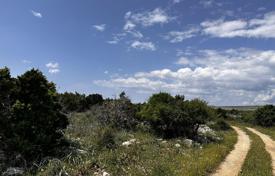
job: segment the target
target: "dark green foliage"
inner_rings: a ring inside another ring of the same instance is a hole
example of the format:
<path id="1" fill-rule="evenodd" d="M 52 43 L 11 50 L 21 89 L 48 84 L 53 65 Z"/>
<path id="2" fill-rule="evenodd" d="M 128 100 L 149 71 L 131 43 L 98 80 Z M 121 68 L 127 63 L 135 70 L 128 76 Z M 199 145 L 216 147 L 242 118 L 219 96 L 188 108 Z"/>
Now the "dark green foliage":
<path id="1" fill-rule="evenodd" d="M 74 112 L 72 111 L 80 112 L 87 108 L 86 106 L 86 102 L 85 95 L 77 93 L 71 93 L 65 92 L 64 94 L 60 94 L 59 96 L 59 100 L 62 105 L 62 107 L 64 112 Z"/>
<path id="2" fill-rule="evenodd" d="M 82 112 L 88 109 L 93 105 L 97 104 L 101 104 L 103 102 L 103 98 L 102 95 L 98 94 L 91 94 L 87 96 L 84 94 L 74 93 L 70 93 L 66 92 L 62 94 L 59 94 L 59 100 L 62 105 L 63 109 L 63 111 L 67 113 L 70 112 Z"/>
<path id="3" fill-rule="evenodd" d="M 167 93 L 159 93 L 151 96 L 147 104 L 143 106 L 140 112 L 139 111 L 139 116 L 143 119 L 150 122 L 151 125 L 157 134 L 167 138 L 183 136 L 194 138 L 197 133 L 198 128 L 200 124 L 204 124 L 210 117 L 209 113 L 209 109 L 206 103 L 202 101 L 197 99 L 190 101 L 184 101 L 184 96 L 178 96 L 174 97 Z"/>
<path id="4" fill-rule="evenodd" d="M 227 111 L 221 108 L 218 108 L 216 111 L 217 114 L 219 118 L 226 118 L 224 119 L 228 118 Z"/>
<path id="5" fill-rule="evenodd" d="M 67 117 L 60 112 L 61 108 L 58 102 L 55 86 L 53 83 L 48 82 L 44 75 L 40 71 L 32 69 L 16 79 L 11 79 L 9 74 L 1 74 L 4 72 L 8 73 L 6 69 L 0 71 L 1 77 L 0 81 L 1 88 L 14 86 L 15 88 L 9 90 L 17 90 L 13 92 L 2 89 L 0 92 L 2 93 L 6 92 L 6 100 L 9 99 L 7 109 L 11 113 L 8 115 L 0 117 L 2 122 L 2 118 L 6 118 L 7 122 L 4 127 L 1 122 L 1 133 L 4 135 L 5 142 L 8 146 L 9 152 L 16 152 L 21 154 L 28 161 L 40 158 L 46 155 L 49 155 L 53 153 L 53 149 L 60 144 L 63 138 L 61 130 L 66 128 L 68 124 Z M 16 80 L 16 84 L 10 83 Z M 6 104 L 1 102 L 2 105 Z"/>
<path id="6" fill-rule="evenodd" d="M 266 106 L 261 107 L 256 110 L 254 114 L 255 120 L 255 122 L 259 125 L 267 127 L 270 127 L 274 125 L 275 123 L 275 107 L 272 105 L 264 105 Z"/>
<path id="7" fill-rule="evenodd" d="M 88 106 L 91 106 L 96 104 L 100 104 L 104 101 L 102 95 L 98 94 L 91 94 L 86 97 L 86 102 Z"/>
<path id="8" fill-rule="evenodd" d="M 9 69 L 7 68 L 3 68 L 5 69 L 0 69 L 0 138 L 2 135 L 2 139 L 4 137 L 4 133 L 7 133 L 8 128 L 7 127 L 9 124 L 9 120 L 11 117 L 11 107 L 12 105 L 15 101 L 15 96 L 14 98 L 16 91 L 16 83 L 15 79 L 11 78 Z M 10 132 L 9 130 L 8 134 Z"/>
<path id="9" fill-rule="evenodd" d="M 214 129 L 215 130 L 220 130 L 225 131 L 231 129 L 230 125 L 224 120 L 223 119 L 219 119 L 215 122 L 216 123 L 210 126 L 210 127 Z"/>

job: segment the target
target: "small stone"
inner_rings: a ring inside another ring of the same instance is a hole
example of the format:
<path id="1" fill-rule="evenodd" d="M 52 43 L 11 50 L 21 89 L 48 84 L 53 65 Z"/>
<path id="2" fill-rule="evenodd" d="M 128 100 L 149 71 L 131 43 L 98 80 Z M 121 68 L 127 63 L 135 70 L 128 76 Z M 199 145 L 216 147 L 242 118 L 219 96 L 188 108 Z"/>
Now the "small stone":
<path id="1" fill-rule="evenodd" d="M 181 148 L 181 145 L 177 143 L 176 145 L 175 143 L 175 147 L 179 148 L 180 146 Z"/>
<path id="2" fill-rule="evenodd" d="M 183 142 L 187 147 L 191 147 L 193 144 L 193 140 L 189 139 L 185 139 Z"/>
<path id="3" fill-rule="evenodd" d="M 77 149 L 77 152 L 81 154 L 87 154 L 88 152 L 84 150 L 80 149 Z"/>
<path id="4" fill-rule="evenodd" d="M 110 174 L 104 171 L 102 175 L 103 176 L 110 176 Z"/>

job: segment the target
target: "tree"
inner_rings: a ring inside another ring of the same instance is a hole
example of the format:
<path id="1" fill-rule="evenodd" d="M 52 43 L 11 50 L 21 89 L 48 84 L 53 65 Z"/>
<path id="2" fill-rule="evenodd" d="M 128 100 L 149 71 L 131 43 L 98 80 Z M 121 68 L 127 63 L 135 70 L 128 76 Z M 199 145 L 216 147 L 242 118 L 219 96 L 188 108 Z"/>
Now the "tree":
<path id="1" fill-rule="evenodd" d="M 266 105 L 262 107 L 261 107 L 256 110 L 254 114 L 255 120 L 257 124 L 262 126 L 269 127 L 273 126 L 275 123 L 275 107 L 272 105 Z"/>
<path id="2" fill-rule="evenodd" d="M 157 134 L 161 135 L 167 138 L 183 136 L 193 138 L 197 134 L 197 130 L 199 125 L 204 123 L 209 119 L 208 107 L 206 103 L 197 99 L 190 101 L 184 101 L 184 96 L 176 96 L 174 97 L 167 93 L 159 93 L 153 95 L 149 98 L 148 103 L 143 106 L 139 114 L 142 118 L 150 122 L 151 126 L 155 130 Z"/>
<path id="3" fill-rule="evenodd" d="M 100 104 L 104 101 L 102 95 L 98 94 L 91 94 L 86 97 L 86 101 L 89 107 L 90 106 L 97 104 Z"/>
<path id="4" fill-rule="evenodd" d="M 15 100 L 15 97 L 14 97 L 16 90 L 16 84 L 15 79 L 11 78 L 10 72 L 8 68 L 4 67 L 6 68 L 0 69 L 0 136 L 4 137 L 7 135 L 5 134 L 10 134 L 12 129 L 11 130 L 10 121 L 9 123 L 11 116 L 11 107 Z"/>
<path id="5" fill-rule="evenodd" d="M 61 143 L 63 136 L 61 130 L 65 129 L 68 124 L 68 118 L 60 112 L 61 108 L 58 102 L 56 89 L 54 84 L 47 81 L 46 77 L 38 70 L 33 69 L 18 77 L 17 82 L 18 91 L 16 95 L 16 101 L 12 107 L 12 115 L 10 120 L 12 132 L 8 141 L 11 149 L 20 153 L 28 159 L 33 159 L 38 156 L 49 155 L 53 152 L 53 149 Z"/>
<path id="6" fill-rule="evenodd" d="M 84 94 L 80 94 L 76 92 L 74 93 L 70 93 L 66 92 L 62 94 L 59 94 L 59 100 L 62 105 L 63 109 L 63 111 L 67 113 L 70 112 L 82 112 L 88 109 L 92 106 L 96 104 L 100 104 L 104 101 L 102 95 L 98 94 L 91 94 L 87 96 Z"/>
<path id="7" fill-rule="evenodd" d="M 188 119 L 190 126 L 192 126 L 193 127 L 191 133 L 194 137 L 197 133 L 198 129 L 201 124 L 204 124 L 211 118 L 210 113 L 210 109 L 205 101 L 203 101 L 199 99 L 193 99 L 195 100 L 188 101 L 186 102 L 184 107 L 187 112 L 187 113 L 189 117 L 189 121 Z"/>

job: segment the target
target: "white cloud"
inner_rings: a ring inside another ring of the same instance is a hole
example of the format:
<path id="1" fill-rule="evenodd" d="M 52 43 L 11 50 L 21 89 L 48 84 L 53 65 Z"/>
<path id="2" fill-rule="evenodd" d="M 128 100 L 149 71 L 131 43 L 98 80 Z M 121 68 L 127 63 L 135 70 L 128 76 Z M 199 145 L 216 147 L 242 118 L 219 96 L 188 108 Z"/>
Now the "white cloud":
<path id="1" fill-rule="evenodd" d="M 181 2 L 183 0 L 173 0 L 173 3 L 176 4 Z"/>
<path id="2" fill-rule="evenodd" d="M 226 21 L 221 19 L 212 21 L 206 21 L 201 23 L 203 33 L 207 35 L 210 35 L 214 37 L 228 38 L 237 37 L 258 38 L 275 38 L 275 11 L 269 13 L 267 13 L 262 17 L 264 18 L 256 18 L 248 20 L 236 19 L 238 20 Z"/>
<path id="3" fill-rule="evenodd" d="M 113 34 L 113 35 L 112 39 L 108 41 L 107 42 L 107 43 L 112 44 L 117 44 L 122 40 L 124 39 L 127 34 L 124 32 L 125 33 Z"/>
<path id="4" fill-rule="evenodd" d="M 181 56 L 177 62 L 177 64 L 182 65 L 186 65 L 190 64 L 190 62 L 188 58 L 183 56 L 182 57 Z"/>
<path id="5" fill-rule="evenodd" d="M 126 21 L 126 23 L 123 28 L 123 29 L 127 31 L 132 30 L 136 27 L 136 25 L 130 21 Z"/>
<path id="6" fill-rule="evenodd" d="M 55 74 L 60 72 L 59 65 L 57 62 L 53 63 L 55 62 L 48 62 L 50 63 L 46 64 L 47 69 L 48 67 L 48 72 L 52 74 Z"/>
<path id="7" fill-rule="evenodd" d="M 166 91 L 175 94 L 185 94 L 186 96 L 191 98 L 198 97 L 205 99 L 212 104 L 221 104 L 225 105 L 236 104 L 252 104 L 275 103 L 275 50 L 258 50 L 243 48 L 231 49 L 219 51 L 215 50 L 204 50 L 196 51 L 188 58 L 180 58 L 178 62 L 183 62 L 183 67 L 177 70 L 165 69 L 156 70 L 145 72 L 138 72 L 131 76 L 115 78 L 108 80 L 100 80 L 95 82 L 96 84 L 107 87 L 130 88 L 134 90 L 155 92 L 160 91 Z"/>
<path id="8" fill-rule="evenodd" d="M 32 15 L 38 18 L 42 18 L 43 17 L 42 14 L 33 10 L 31 10 Z"/>
<path id="9" fill-rule="evenodd" d="M 143 50 L 148 50 L 155 51 L 156 49 L 155 45 L 151 42 L 146 42 L 134 41 L 131 45 L 132 48 Z"/>
<path id="10" fill-rule="evenodd" d="M 164 39 L 168 40 L 172 43 L 176 43 L 181 42 L 186 39 L 193 37 L 201 30 L 198 28 L 193 27 L 186 31 L 170 31 L 165 37 L 164 35 Z"/>
<path id="11" fill-rule="evenodd" d="M 214 0 L 201 0 L 198 2 L 206 8 L 211 7 L 214 5 Z"/>
<path id="12" fill-rule="evenodd" d="M 164 24 L 169 22 L 172 18 L 173 17 L 168 16 L 168 15 L 164 10 L 160 8 L 157 8 L 151 11 L 147 11 L 139 13 L 136 13 L 128 12 L 125 14 L 126 24 L 124 25 L 124 29 L 132 29 L 136 27 L 136 24 L 140 24 L 145 27 L 151 26 L 157 24 Z"/>
<path id="13" fill-rule="evenodd" d="M 106 24 L 102 24 L 98 25 L 93 25 L 93 26 L 97 31 L 101 32 L 105 31 L 106 28 Z"/>

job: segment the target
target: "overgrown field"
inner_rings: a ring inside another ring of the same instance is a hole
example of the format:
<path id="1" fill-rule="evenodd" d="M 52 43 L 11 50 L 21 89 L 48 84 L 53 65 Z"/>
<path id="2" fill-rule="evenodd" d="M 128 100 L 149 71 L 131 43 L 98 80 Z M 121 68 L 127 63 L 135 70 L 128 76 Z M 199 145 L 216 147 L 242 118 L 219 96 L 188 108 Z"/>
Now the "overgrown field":
<path id="1" fill-rule="evenodd" d="M 205 175 L 213 171 L 229 152 L 233 147 L 237 139 L 235 132 L 232 130 L 225 132 L 218 132 L 224 138 L 221 142 L 203 145 L 195 144 L 191 147 L 186 144 L 182 138 L 178 138 L 169 140 L 160 139 L 148 132 L 145 129 L 133 131 L 117 130 L 111 129 L 107 126 L 103 127 L 93 117 L 90 112 L 74 114 L 70 119 L 70 125 L 65 133 L 67 138 L 76 142 L 78 150 L 59 160 L 55 159 L 50 161 L 48 165 L 39 169 L 38 175 L 42 176 L 68 173 L 70 175 L 93 175 L 95 171 L 102 172 L 107 172 L 113 175 L 165 175 L 169 176 L 176 175 Z M 127 146 L 122 146 L 123 141 L 128 141 L 135 138 L 134 144 Z"/>

